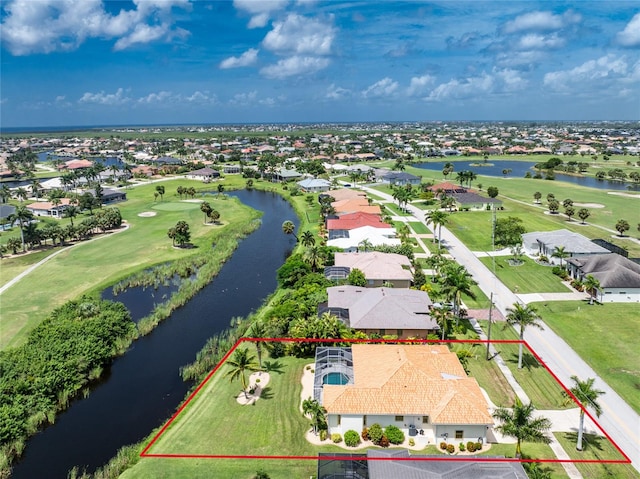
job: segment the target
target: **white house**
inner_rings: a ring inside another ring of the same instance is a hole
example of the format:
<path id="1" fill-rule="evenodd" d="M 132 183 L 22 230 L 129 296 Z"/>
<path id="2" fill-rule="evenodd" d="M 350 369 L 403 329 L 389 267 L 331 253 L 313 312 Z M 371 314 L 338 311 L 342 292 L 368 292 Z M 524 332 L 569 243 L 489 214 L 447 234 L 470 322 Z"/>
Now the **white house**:
<path id="1" fill-rule="evenodd" d="M 611 254 L 610 251 L 594 243 L 587 238 L 577 233 L 572 232 L 564 229 L 554 231 L 525 233 L 522 236 L 524 252 L 530 256 L 545 255 L 551 263 L 560 263 L 560 259 L 551 257 L 556 249 L 562 247 L 569 257 L 574 257 L 599 254 Z"/>
<path id="2" fill-rule="evenodd" d="M 297 182 L 297 184 L 304 192 L 311 193 L 320 192 L 324 192 L 328 191 L 331 187 L 331 182 L 325 179 L 317 179 L 310 178 Z"/>
<path id="3" fill-rule="evenodd" d="M 600 289 L 597 296 L 599 302 L 640 302 L 640 265 L 620 255 L 614 253 L 606 255 L 595 255 L 572 258 L 567 260 L 567 268 L 572 277 L 583 281 L 587 275 L 591 275 L 600 282 Z"/>
<path id="4" fill-rule="evenodd" d="M 383 427 L 394 425 L 400 428 L 407 436 L 415 438 L 416 443 L 434 443 L 444 440 L 459 442 L 476 441 L 485 441 L 489 427 L 494 423 L 487 403 L 476 380 L 467 376 L 455 353 L 442 345 L 354 344 L 349 348 L 318 348 L 316 355 L 314 386 L 314 395 L 326 410 L 329 432 L 343 434 L 350 429 L 359 432 L 377 422 Z M 346 352 L 341 359 L 334 354 L 340 350 Z"/>

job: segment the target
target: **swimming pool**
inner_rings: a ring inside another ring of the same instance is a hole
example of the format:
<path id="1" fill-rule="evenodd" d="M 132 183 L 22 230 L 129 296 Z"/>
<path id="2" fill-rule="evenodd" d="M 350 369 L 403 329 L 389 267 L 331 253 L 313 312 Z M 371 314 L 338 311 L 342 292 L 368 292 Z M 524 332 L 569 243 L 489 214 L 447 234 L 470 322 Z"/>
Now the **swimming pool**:
<path id="1" fill-rule="evenodd" d="M 331 372 L 326 374 L 323 378 L 323 384 L 336 385 L 346 385 L 349 381 L 349 377 L 345 374 L 338 372 Z"/>

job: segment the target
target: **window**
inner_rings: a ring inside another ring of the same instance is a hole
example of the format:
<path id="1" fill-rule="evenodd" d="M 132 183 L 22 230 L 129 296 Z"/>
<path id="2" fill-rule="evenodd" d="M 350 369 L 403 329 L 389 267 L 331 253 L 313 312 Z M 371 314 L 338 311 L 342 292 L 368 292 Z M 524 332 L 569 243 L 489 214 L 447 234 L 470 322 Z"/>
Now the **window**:
<path id="1" fill-rule="evenodd" d="M 403 422 L 404 420 L 404 416 L 402 415 L 399 415 L 395 416 L 395 421 L 398 422 Z"/>
<path id="2" fill-rule="evenodd" d="M 428 424 L 429 422 L 429 416 L 423 416 L 422 419 L 422 423 L 424 424 Z"/>
<path id="3" fill-rule="evenodd" d="M 462 430 L 456 430 L 455 433 L 455 439 L 463 439 L 464 435 L 464 431 Z"/>
<path id="4" fill-rule="evenodd" d="M 402 329 L 398 329 L 397 331 L 397 335 L 399 339 L 403 334 L 403 330 Z"/>
<path id="5" fill-rule="evenodd" d="M 386 334 L 386 330 L 384 329 L 380 329 L 379 332 L 380 335 L 384 335 Z"/>

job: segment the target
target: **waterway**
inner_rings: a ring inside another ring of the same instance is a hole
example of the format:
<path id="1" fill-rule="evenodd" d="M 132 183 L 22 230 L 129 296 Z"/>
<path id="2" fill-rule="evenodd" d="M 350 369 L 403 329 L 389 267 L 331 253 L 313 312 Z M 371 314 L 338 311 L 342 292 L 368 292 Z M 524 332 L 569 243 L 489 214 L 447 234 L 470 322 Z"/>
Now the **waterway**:
<path id="1" fill-rule="evenodd" d="M 523 178 L 527 172 L 535 175 L 534 165 L 538 162 L 502 160 L 496 160 L 488 159 L 487 165 L 483 165 L 483 160 L 478 158 L 472 161 L 450 161 L 454 166 L 454 172 L 448 177 L 455 182 L 456 173 L 465 170 L 470 170 L 479 175 L 498 177 L 504 177 L 503 170 L 508 169 L 513 170 L 505 177 L 519 178 Z M 555 174 L 556 181 L 567 182 L 587 187 L 605 190 L 624 191 L 628 191 L 628 186 L 639 190 L 638 185 L 619 181 L 599 180 L 593 177 L 565 175 L 557 172 Z M 412 164 L 413 167 L 429 170 L 441 172 L 448 161 L 439 161 L 437 162 L 425 162 Z"/>
<path id="2" fill-rule="evenodd" d="M 38 161 L 41 162 L 48 162 L 56 160 L 60 160 L 64 162 L 68 161 L 81 158 L 77 156 L 62 156 L 56 155 L 50 151 L 45 151 L 37 153 Z M 93 161 L 101 160 L 106 168 L 110 168 L 112 165 L 116 165 L 121 168 L 124 164 L 120 158 L 111 156 L 105 157 L 90 157 L 86 159 Z"/>
<path id="3" fill-rule="evenodd" d="M 229 193 L 247 205 L 264 212 L 260 228 L 243 240 L 231 258 L 222 267 L 217 277 L 182 308 L 177 310 L 150 334 L 135 341 L 125 355 L 115 360 L 99 385 L 95 387 L 87 398 L 74 401 L 66 411 L 58 416 L 55 423 L 30 439 L 22 458 L 13 469 L 13 478 L 66 478 L 68 470 L 77 465 L 91 472 L 108 461 L 120 447 L 138 442 L 166 421 L 179 405 L 190 387 L 179 375 L 179 368 L 193 361 L 197 352 L 203 347 L 207 339 L 227 328 L 233 317 L 244 317 L 257 308 L 277 288 L 276 271 L 284 262 L 294 246 L 294 238 L 282 233 L 281 223 L 287 218 L 297 223 L 295 212 L 286 200 L 273 193 L 243 190 Z M 148 307 L 158 300 L 152 296 L 153 288 L 147 288 L 146 292 L 126 296 L 127 303 L 149 302 Z"/>

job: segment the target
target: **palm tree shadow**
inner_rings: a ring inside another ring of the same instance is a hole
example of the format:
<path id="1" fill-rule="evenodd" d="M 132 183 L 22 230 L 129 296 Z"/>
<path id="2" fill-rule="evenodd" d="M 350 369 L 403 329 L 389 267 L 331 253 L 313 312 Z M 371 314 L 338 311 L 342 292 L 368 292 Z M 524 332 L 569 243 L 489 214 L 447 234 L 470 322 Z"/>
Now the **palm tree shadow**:
<path id="1" fill-rule="evenodd" d="M 259 399 L 269 400 L 273 398 L 274 396 L 272 388 L 269 386 L 267 386 L 261 391 Z"/>
<path id="2" fill-rule="evenodd" d="M 541 366 L 535 357 L 529 353 L 523 352 L 522 363 L 523 368 L 528 370 L 540 368 Z M 518 353 L 513 353 L 509 359 L 506 360 L 511 363 L 512 363 L 517 365 L 518 361 Z"/>
<path id="3" fill-rule="evenodd" d="M 591 448 L 597 450 L 601 452 L 603 451 L 602 441 L 606 439 L 604 437 L 592 434 L 588 434 L 584 433 L 583 436 L 583 452 Z M 566 439 L 570 441 L 574 444 L 578 444 L 577 443 L 578 432 L 565 432 L 564 435 Z"/>
<path id="4" fill-rule="evenodd" d="M 264 370 L 269 373 L 275 373 L 280 374 L 280 375 L 284 373 L 282 363 L 279 361 L 264 361 L 263 364 Z"/>

